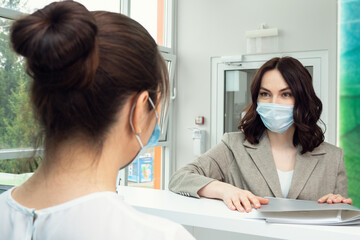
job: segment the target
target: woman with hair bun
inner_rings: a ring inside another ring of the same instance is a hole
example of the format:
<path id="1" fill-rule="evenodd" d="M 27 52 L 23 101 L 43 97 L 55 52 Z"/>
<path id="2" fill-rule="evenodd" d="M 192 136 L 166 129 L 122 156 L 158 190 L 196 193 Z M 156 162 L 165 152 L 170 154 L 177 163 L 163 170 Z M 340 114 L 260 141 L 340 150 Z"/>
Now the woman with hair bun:
<path id="1" fill-rule="evenodd" d="M 14 22 L 11 29 L 11 41 L 13 49 L 25 58 L 27 72 L 33 80 L 30 87 L 31 101 L 35 115 L 43 131 L 44 147 L 44 155 L 42 163 L 30 179 L 23 184 L 0 195 L 0 239 L 176 239 L 194 239 L 182 226 L 163 219 L 138 212 L 125 204 L 116 193 L 115 184 L 118 170 L 124 167 L 141 154 L 147 146 L 155 146 L 160 135 L 159 117 L 166 111 L 169 99 L 169 85 L 167 68 L 155 42 L 146 30 L 137 22 L 120 14 L 101 11 L 90 12 L 81 4 L 71 1 L 52 3 L 37 11 Z"/>
<path id="2" fill-rule="evenodd" d="M 172 177 L 169 184 L 170 190 L 195 197 L 204 197 L 222 199 L 229 209 L 250 212 L 252 207 L 259 208 L 262 204 L 266 204 L 270 201 L 264 197 L 272 197 L 311 200 L 316 200 L 320 203 L 343 203 L 352 204 L 352 200 L 347 197 L 347 182 L 342 149 L 324 142 L 323 130 L 318 126 L 322 109 L 322 105 L 313 88 L 311 75 L 299 61 L 290 57 L 270 59 L 258 70 L 251 84 L 251 92 L 252 100 L 238 126 L 240 132 L 226 133 L 219 144 L 201 156 L 194 162 L 178 170 Z"/>

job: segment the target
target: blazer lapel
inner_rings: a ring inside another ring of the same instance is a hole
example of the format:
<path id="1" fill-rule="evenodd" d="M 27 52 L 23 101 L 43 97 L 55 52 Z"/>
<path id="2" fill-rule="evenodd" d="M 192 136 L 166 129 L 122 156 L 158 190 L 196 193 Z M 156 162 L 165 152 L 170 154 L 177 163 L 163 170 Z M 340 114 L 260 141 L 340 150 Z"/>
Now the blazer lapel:
<path id="1" fill-rule="evenodd" d="M 258 144 L 254 145 L 246 140 L 243 144 L 246 148 L 247 151 L 251 157 L 267 183 L 274 196 L 281 198 L 282 196 L 281 188 L 277 172 L 272 153 L 269 140 L 266 131 L 261 138 Z"/>
<path id="2" fill-rule="evenodd" d="M 319 160 L 319 155 L 321 155 L 325 154 L 325 153 L 321 147 L 316 148 L 313 152 L 310 153 L 308 152 L 302 155 L 300 154 L 301 148 L 302 147 L 299 147 L 297 152 L 294 173 L 289 192 L 287 198 L 296 199 L 299 195 L 307 182 L 318 162 Z"/>

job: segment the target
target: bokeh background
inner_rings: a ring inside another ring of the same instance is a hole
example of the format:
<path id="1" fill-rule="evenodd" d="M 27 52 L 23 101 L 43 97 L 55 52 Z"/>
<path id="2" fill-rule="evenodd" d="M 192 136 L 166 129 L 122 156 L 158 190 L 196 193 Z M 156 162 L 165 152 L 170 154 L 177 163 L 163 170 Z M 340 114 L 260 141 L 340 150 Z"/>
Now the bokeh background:
<path id="1" fill-rule="evenodd" d="M 355 206 L 360 207 L 360 0 L 340 0 L 339 5 L 339 90 L 340 111 L 339 114 L 340 133 L 340 147 L 344 149 L 345 164 L 348 177 L 348 187 L 349 195 L 353 200 Z"/>

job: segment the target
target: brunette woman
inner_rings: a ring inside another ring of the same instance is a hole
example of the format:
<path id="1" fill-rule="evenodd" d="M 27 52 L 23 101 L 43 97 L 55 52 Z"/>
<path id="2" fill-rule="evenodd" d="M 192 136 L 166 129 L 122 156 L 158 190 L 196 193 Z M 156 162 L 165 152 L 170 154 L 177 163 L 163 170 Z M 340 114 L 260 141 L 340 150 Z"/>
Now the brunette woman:
<path id="1" fill-rule="evenodd" d="M 333 145 L 324 142 L 323 130 L 318 126 L 322 109 L 322 105 L 313 88 L 311 75 L 299 61 L 290 57 L 274 58 L 265 63 L 256 73 L 251 86 L 252 103 L 247 107 L 245 116 L 239 123 L 239 132 L 226 133 L 219 144 L 201 156 L 194 162 L 180 169 L 172 176 L 169 187 L 172 191 L 188 196 L 213 198 L 222 199 L 230 209 L 250 212 L 253 205 L 257 209 L 263 204 L 267 204 L 269 200 L 262 197 L 272 197 L 311 200 L 316 200 L 321 203 L 345 203 L 352 204 L 352 200 L 347 197 L 347 180 L 344 165 L 343 150 Z"/>

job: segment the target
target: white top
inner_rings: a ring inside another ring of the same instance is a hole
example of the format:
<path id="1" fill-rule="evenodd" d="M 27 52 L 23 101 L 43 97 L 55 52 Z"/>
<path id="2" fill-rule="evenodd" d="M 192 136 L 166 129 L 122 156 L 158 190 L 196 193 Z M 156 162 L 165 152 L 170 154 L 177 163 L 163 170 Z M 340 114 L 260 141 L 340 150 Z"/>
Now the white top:
<path id="1" fill-rule="evenodd" d="M 142 239 L 147 240 L 170 239 L 194 239 L 182 226 L 171 221 L 139 212 L 128 205 L 114 192 L 100 192 L 87 195 L 49 208 L 38 210 L 28 208 L 21 205 L 12 198 L 11 189 L 0 195 L 0 239 L 5 239 L 10 240 L 17 239 L 30 240 L 45 239 L 60 240 L 75 239 L 80 240 L 85 239 L 89 240 L 96 239 Z"/>
<path id="2" fill-rule="evenodd" d="M 290 187 L 292 180 L 294 170 L 286 172 L 280 171 L 282 170 L 277 169 L 279 179 L 283 196 L 285 198 L 287 197 Z"/>

